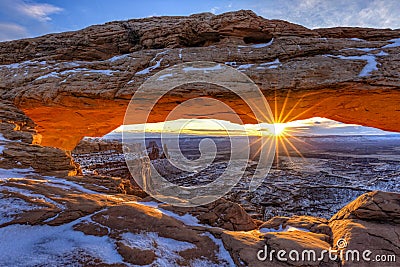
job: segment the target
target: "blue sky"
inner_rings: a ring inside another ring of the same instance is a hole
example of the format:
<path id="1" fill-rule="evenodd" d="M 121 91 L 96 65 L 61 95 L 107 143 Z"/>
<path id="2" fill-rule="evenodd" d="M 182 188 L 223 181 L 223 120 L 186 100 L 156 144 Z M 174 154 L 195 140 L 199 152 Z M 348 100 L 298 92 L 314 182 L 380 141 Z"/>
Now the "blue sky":
<path id="1" fill-rule="evenodd" d="M 282 19 L 303 25 L 310 28 L 341 26 L 354 26 L 384 28 L 400 28 L 400 0 L 394 0 L 266 0 L 223 0 L 217 1 L 203 0 L 199 1 L 177 0 L 151 0 L 147 1 L 127 0 L 115 0 L 111 1 L 101 0 L 96 1 L 86 0 L 73 1 L 27 0 L 0 0 L 0 41 L 10 40 L 41 35 L 48 33 L 75 30 L 91 25 L 104 23 L 108 21 L 164 15 L 186 15 L 203 12 L 212 12 L 216 14 L 241 9 L 249 9 L 266 18 L 273 19 Z"/>

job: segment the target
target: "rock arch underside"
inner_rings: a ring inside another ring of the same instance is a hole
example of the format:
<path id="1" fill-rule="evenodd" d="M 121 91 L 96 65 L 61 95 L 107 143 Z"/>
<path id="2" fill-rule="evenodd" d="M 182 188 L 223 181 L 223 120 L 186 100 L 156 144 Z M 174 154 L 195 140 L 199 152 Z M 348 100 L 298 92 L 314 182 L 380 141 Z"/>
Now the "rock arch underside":
<path id="1" fill-rule="evenodd" d="M 78 220 L 73 229 L 90 235 L 105 236 L 120 240 L 122 231 L 144 235 L 149 231 L 163 237 L 196 244 L 197 248 L 180 253 L 183 265 L 190 265 L 192 259 L 206 259 L 217 264 L 226 264 L 216 253 L 218 246 L 213 240 L 219 238 L 235 264 L 239 266 L 267 266 L 257 260 L 255 254 L 266 243 L 273 248 L 327 249 L 335 246 L 337 240 L 345 236 L 351 249 L 363 249 L 365 244 L 376 253 L 392 253 L 399 257 L 399 193 L 368 192 L 343 208 L 329 220 L 309 216 L 275 217 L 265 222 L 252 219 L 240 205 L 222 199 L 199 210 L 182 210 L 160 204 L 164 210 L 139 204 L 137 194 L 128 195 L 123 181 L 114 177 L 76 176 L 80 170 L 70 153 L 84 136 L 103 136 L 123 123 L 126 108 L 133 94 L 145 80 L 156 72 L 179 63 L 201 60 L 227 64 L 244 73 L 256 83 L 269 103 L 275 116 L 284 117 L 288 120 L 309 118 L 317 116 L 391 131 L 400 132 L 400 30 L 343 27 L 312 30 L 286 21 L 265 19 L 248 10 L 217 15 L 206 13 L 183 17 L 155 17 L 112 22 L 93 26 L 78 31 L 46 35 L 40 37 L 0 43 L 0 171 L 32 167 L 35 171 L 29 178 L 0 180 L 2 186 L 1 197 L 21 197 L 18 190 L 25 189 L 47 197 L 42 204 L 35 200 L 33 204 L 42 206 L 0 226 L 0 230 L 8 225 L 21 224 L 60 226 Z M 248 106 L 235 95 L 206 86 L 191 84 L 179 88 L 162 98 L 150 115 L 148 122 L 164 121 L 170 110 L 187 99 L 200 96 L 216 98 L 229 105 L 245 123 L 255 123 Z M 150 264 L 158 257 L 153 252 L 131 249 L 119 241 L 114 244 L 125 261 L 137 264 Z M 177 215 L 190 213 L 205 224 L 198 226 L 185 224 Z M 262 233 L 260 229 L 284 229 L 289 226 L 298 227 L 300 231 L 276 233 Z M 319 262 L 314 265 L 339 266 L 339 262 Z M 270 266 L 282 266 L 275 260 Z M 142 119 L 138 110 L 138 122 Z"/>

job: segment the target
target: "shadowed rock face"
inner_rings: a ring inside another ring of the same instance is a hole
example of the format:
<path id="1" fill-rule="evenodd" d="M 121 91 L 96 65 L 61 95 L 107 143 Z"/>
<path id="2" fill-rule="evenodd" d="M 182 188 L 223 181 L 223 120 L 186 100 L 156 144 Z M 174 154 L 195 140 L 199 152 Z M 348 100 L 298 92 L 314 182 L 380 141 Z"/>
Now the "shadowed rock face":
<path id="1" fill-rule="evenodd" d="M 10 101 L 2 101 L 0 104 L 0 145 L 1 150 L 0 157 L 0 169 L 5 169 L 24 168 L 30 171 L 37 170 L 43 173 L 55 175 L 75 175 L 80 173 L 80 168 L 73 160 L 70 153 L 58 148 L 40 146 L 42 137 L 37 132 L 35 123 L 22 112 Z"/>
<path id="2" fill-rule="evenodd" d="M 399 65 L 400 49 L 395 39 L 400 37 L 400 30 L 352 28 L 309 29 L 283 21 L 263 19 L 250 11 L 239 11 L 220 15 L 200 14 L 184 17 L 156 17 L 95 25 L 79 31 L 48 35 L 36 38 L 0 43 L 1 64 L 0 71 L 0 97 L 5 100 L 11 100 L 37 124 L 37 130 L 42 136 L 42 145 L 72 150 L 83 136 L 101 136 L 121 125 L 128 102 L 136 90 L 148 77 L 165 68 L 179 63 L 201 60 L 228 64 L 249 76 L 259 87 L 267 99 L 274 113 L 281 114 L 288 120 L 309 118 L 315 116 L 325 117 L 348 123 L 354 123 L 400 132 L 400 114 Z M 215 91 L 187 85 L 164 97 L 149 118 L 149 122 L 163 121 L 171 109 L 183 101 L 198 96 L 215 97 Z M 255 123 L 248 107 L 238 98 L 222 90 L 218 95 L 218 99 L 228 104 L 238 114 L 244 123 Z M 224 114 L 220 114 L 221 119 L 227 118 Z M 285 109 L 283 103 L 287 99 Z"/>

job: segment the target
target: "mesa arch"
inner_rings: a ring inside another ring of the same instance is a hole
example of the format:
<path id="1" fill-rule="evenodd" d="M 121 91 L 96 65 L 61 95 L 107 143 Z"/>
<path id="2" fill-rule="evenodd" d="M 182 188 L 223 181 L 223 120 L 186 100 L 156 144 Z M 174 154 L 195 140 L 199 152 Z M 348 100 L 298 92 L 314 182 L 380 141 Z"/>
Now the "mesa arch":
<path id="1" fill-rule="evenodd" d="M 227 64 L 245 73 L 259 86 L 274 112 L 276 100 L 278 113 L 282 112 L 283 104 L 290 91 L 284 114 L 293 109 L 287 119 L 303 119 L 317 116 L 324 117 L 347 123 L 352 123 L 400 132 L 400 46 L 398 42 L 400 30 L 357 28 L 308 29 L 302 26 L 279 20 L 268 20 L 249 11 L 239 11 L 216 15 L 207 13 L 183 17 L 158 17 L 111 22 L 103 25 L 95 25 L 79 31 L 47 35 L 39 37 L 0 43 L 0 87 L 0 99 L 12 102 L 29 116 L 36 124 L 36 129 L 42 136 L 41 144 L 71 151 L 83 136 L 102 136 L 121 125 L 129 101 L 137 88 L 150 76 L 160 70 L 179 63 L 201 60 Z M 186 99 L 187 91 L 164 98 L 150 118 L 149 122 L 163 121 L 171 108 Z M 245 105 L 231 95 L 219 94 L 219 98 L 227 102 L 241 117 L 245 123 L 254 123 Z"/>
<path id="2" fill-rule="evenodd" d="M 349 84 L 340 89 L 322 89 L 314 91 L 302 92 L 283 92 L 279 93 L 264 91 L 265 96 L 271 108 L 273 114 L 278 117 L 283 114 L 287 121 L 295 119 L 304 119 L 314 117 L 324 117 L 347 123 L 351 123 L 378 128 L 385 130 L 400 132 L 400 92 L 383 87 L 375 88 L 369 88 L 364 85 L 360 88 L 355 84 Z M 34 106 L 27 108 L 19 106 L 38 126 L 37 130 L 42 136 L 41 145 L 61 148 L 67 150 L 72 150 L 84 136 L 103 136 L 122 124 L 129 101 L 125 100 L 99 100 L 88 108 L 77 102 L 75 107 L 50 106 Z M 173 99 L 162 99 L 150 115 L 148 122 L 162 122 L 176 104 L 189 98 L 175 95 Z M 239 99 L 226 98 L 226 103 L 236 111 L 244 123 L 256 123 L 248 107 Z M 219 114 L 221 119 L 229 119 L 229 115 Z M 191 118 L 186 114 L 182 114 L 182 117 Z M 275 115 L 275 106 L 276 105 L 278 114 Z M 285 108 L 282 109 L 285 101 Z M 138 113 L 138 117 L 143 116 Z"/>

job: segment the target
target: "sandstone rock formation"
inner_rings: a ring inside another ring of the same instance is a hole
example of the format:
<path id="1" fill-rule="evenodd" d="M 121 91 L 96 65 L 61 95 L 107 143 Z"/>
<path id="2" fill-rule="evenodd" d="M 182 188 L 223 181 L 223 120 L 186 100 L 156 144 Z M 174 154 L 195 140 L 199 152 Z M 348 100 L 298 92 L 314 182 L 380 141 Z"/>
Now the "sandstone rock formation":
<path id="1" fill-rule="evenodd" d="M 168 210 L 170 210 L 182 215 L 189 213 L 196 217 L 200 223 L 222 228 L 227 230 L 238 231 L 247 231 L 255 229 L 257 227 L 256 223 L 245 211 L 239 204 L 228 201 L 223 199 L 219 199 L 219 200 L 204 206 L 193 208 L 183 208 L 175 207 L 168 205 L 160 205 L 161 208 Z"/>
<path id="2" fill-rule="evenodd" d="M 78 176 L 81 167 L 73 161 L 70 153 L 84 136 L 101 136 L 121 125 L 129 100 L 144 80 L 157 71 L 181 62 L 204 60 L 227 64 L 247 74 L 260 88 L 271 105 L 288 120 L 319 116 L 400 132 L 399 48 L 400 30 L 351 29 L 343 28 L 310 30 L 284 21 L 266 20 L 249 11 L 241 11 L 219 15 L 199 14 L 188 17 L 166 17 L 116 22 L 94 26 L 75 32 L 48 35 L 36 38 L 0 43 L 0 143 L 0 166 L 2 174 L 0 181 L 0 200 L 6 208 L 0 211 L 0 246 L 10 253 L 0 261 L 11 266 L 26 259 L 26 249 L 14 257 L 12 244 L 19 233 L 30 233 L 33 252 L 40 255 L 38 265 L 57 265 L 57 260 L 65 259 L 70 263 L 95 266 L 126 266 L 130 264 L 181 265 L 296 266 L 339 266 L 353 263 L 333 261 L 325 257 L 315 262 L 281 262 L 274 256 L 270 262 L 257 260 L 257 253 L 266 245 L 273 249 L 314 249 L 318 252 L 337 246 L 337 241 L 344 237 L 348 244 L 346 249 L 370 249 L 376 254 L 394 254 L 400 261 L 399 194 L 374 192 L 362 196 L 345 207 L 329 220 L 307 216 L 275 217 L 265 222 L 253 220 L 239 205 L 221 200 L 204 207 L 191 210 L 173 208 L 153 202 L 140 202 L 142 192 L 133 192 L 132 185 L 122 178 L 105 177 L 100 175 Z M 165 97 L 150 116 L 149 122 L 163 121 L 170 110 L 183 101 L 194 96 L 215 96 L 214 88 L 192 86 L 179 88 L 171 95 Z M 218 97 L 232 106 L 246 123 L 254 122 L 248 109 L 239 98 L 222 91 Z M 66 239 L 59 233 L 68 233 L 68 238 L 80 246 L 66 248 L 61 255 L 45 244 Z M 145 159 L 137 158 L 136 164 L 148 164 Z M 21 246 L 27 248 L 26 239 L 20 238 Z M 139 170 L 134 175 L 145 175 L 146 170 Z M 107 258 L 107 249 L 113 253 L 114 258 Z M 391 262 L 386 266 L 397 266 Z"/>
<path id="3" fill-rule="evenodd" d="M 186 17 L 157 17 L 98 25 L 74 32 L 47 35 L 42 37 L 0 43 L 1 64 L 0 71 L 0 98 L 11 101 L 37 123 L 38 133 L 42 135 L 42 145 L 72 150 L 83 136 L 101 136 L 121 125 L 129 99 L 144 80 L 158 71 L 177 63 L 201 60 L 228 64 L 248 75 L 260 88 L 272 107 L 277 106 L 277 111 L 285 120 L 300 119 L 318 116 L 325 117 L 348 123 L 355 123 L 395 131 L 400 131 L 398 104 L 400 100 L 399 91 L 399 30 L 389 30 L 350 28 L 341 28 L 309 30 L 301 26 L 282 21 L 264 19 L 249 11 L 238 11 L 219 15 L 199 14 Z M 149 122 L 163 121 L 170 110 L 183 101 L 195 96 L 210 96 L 215 88 L 208 89 L 188 86 L 180 88 L 163 98 L 149 118 Z M 219 98 L 233 108 L 245 123 L 254 123 L 247 106 L 238 98 L 226 92 L 220 92 Z M 186 89 L 192 89 L 188 95 Z M 287 98 L 285 109 L 283 102 Z M 225 114 L 219 114 L 223 120 Z"/>
<path id="4" fill-rule="evenodd" d="M 101 152 L 112 151 L 118 153 L 122 153 L 122 143 L 114 140 L 92 139 L 84 139 L 80 141 L 80 142 L 74 149 L 72 152 L 74 154 L 87 154 Z"/>
<path id="5" fill-rule="evenodd" d="M 5 169 L 22 168 L 32 168 L 42 173 L 64 175 L 75 175 L 80 173 L 80 168 L 73 160 L 69 152 L 57 148 L 41 146 L 41 135 L 37 133 L 36 126 L 34 122 L 29 118 L 10 101 L 0 101 L 0 138 L 1 155 L 0 162 L 0 168 Z"/>
<path id="6" fill-rule="evenodd" d="M 137 197 L 118 193 L 118 182 L 108 177 L 69 177 L 65 179 L 34 174 L 34 178 L 7 179 L 0 181 L 0 201 L 7 201 L 9 205 L 1 210 L 0 231 L 2 248 L 7 250 L 19 231 L 33 231 L 29 242 L 35 245 L 33 250 L 40 264 L 59 263 L 63 259 L 67 259 L 68 264 L 99 266 L 141 264 L 185 266 L 206 264 L 212 266 L 316 266 L 358 266 L 396 266 L 395 262 L 379 263 L 360 261 L 356 263 L 329 259 L 326 254 L 320 259 L 321 250 L 337 249 L 336 241 L 340 238 L 345 238 L 347 245 L 343 250 L 358 249 L 362 251 L 369 248 L 373 253 L 371 257 L 379 254 L 400 257 L 398 226 L 395 222 L 399 217 L 400 195 L 394 193 L 374 192 L 363 195 L 345 207 L 328 221 L 324 219 L 307 216 L 297 216 L 289 218 L 277 217 L 258 225 L 236 205 L 229 205 L 228 211 L 222 207 L 230 203 L 222 200 L 188 213 L 184 209 L 174 208 L 155 202 L 142 201 Z M 266 244 L 268 251 L 275 250 L 296 251 L 315 250 L 318 260 L 280 261 L 276 253 L 262 261 L 256 257 L 259 251 L 264 249 Z M 242 214 L 234 219 L 242 219 L 253 226 L 240 230 L 238 228 L 230 230 L 223 228 L 230 228 L 230 223 L 216 224 L 212 217 L 229 218 L 230 209 L 236 210 L 233 214 Z M 62 249 L 46 245 L 51 240 L 58 243 L 67 242 L 60 233 L 68 233 L 68 240 L 72 240 L 74 246 Z M 26 252 L 22 251 L 12 259 L 0 257 L 3 263 L 19 262 Z M 100 251 L 112 248 L 112 253 L 119 256 L 109 259 Z M 20 239 L 20 247 L 27 247 L 27 239 Z M 378 219 L 384 214 L 389 217 Z M 89 240 L 94 240 L 97 244 L 92 244 Z"/>
<path id="7" fill-rule="evenodd" d="M 377 254 L 388 255 L 398 255 L 400 251 L 400 194 L 392 193 L 387 193 L 376 191 L 361 196 L 346 206 L 330 219 L 329 224 L 333 233 L 334 244 L 336 244 L 337 240 L 343 238 L 347 241 L 348 245 L 345 249 L 352 250 L 357 250 L 361 252 L 367 249 L 373 251 L 371 258 Z M 376 262 L 367 262 L 362 266 L 376 266 Z M 387 263 L 382 262 L 379 266 L 393 266 L 393 262 Z M 345 265 L 350 266 L 352 263 L 344 261 Z"/>
<path id="8" fill-rule="evenodd" d="M 72 32 L 57 34 L 52 34 L 37 38 L 20 40 L 12 42 L 5 42 L 1 47 L 0 53 L 5 55 L 1 59 L 0 64 L 6 64 L 35 59 L 39 57 L 47 57 L 58 60 L 87 60 L 106 59 L 119 54 L 124 54 L 145 49 L 155 49 L 185 47 L 195 47 L 208 46 L 221 42 L 227 42 L 238 39 L 247 43 L 265 42 L 276 36 L 295 35 L 318 36 L 318 34 L 302 26 L 278 20 L 271 20 L 266 23 L 264 19 L 249 11 L 229 12 L 221 16 L 216 16 L 210 13 L 197 14 L 186 17 L 157 17 L 110 22 L 104 25 L 95 25 L 82 30 L 80 35 Z"/>

